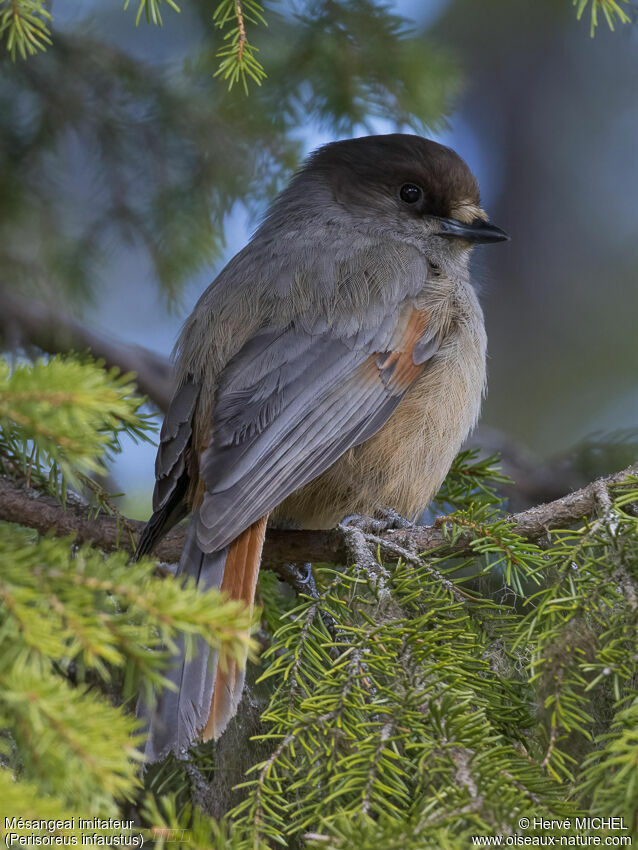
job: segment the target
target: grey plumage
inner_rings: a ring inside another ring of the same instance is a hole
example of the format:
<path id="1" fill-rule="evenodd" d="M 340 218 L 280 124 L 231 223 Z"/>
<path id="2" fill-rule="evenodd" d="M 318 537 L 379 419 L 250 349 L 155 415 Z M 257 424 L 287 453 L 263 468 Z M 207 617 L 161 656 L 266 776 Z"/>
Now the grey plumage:
<path id="1" fill-rule="evenodd" d="M 414 136 L 396 134 L 332 143 L 315 153 L 280 196 L 246 248 L 239 252 L 205 291 L 184 326 L 177 345 L 177 390 L 163 426 L 157 459 L 153 515 L 141 539 L 139 552 L 148 552 L 163 533 L 189 511 L 194 512 L 179 572 L 197 579 L 200 587 L 221 587 L 226 563 L 232 564 L 239 580 L 227 583 L 238 599 L 253 591 L 267 514 L 305 527 L 327 527 L 352 511 L 371 513 L 386 505 L 412 516 L 433 496 L 461 443 L 477 419 L 485 381 L 486 340 L 481 309 L 469 278 L 470 241 L 502 239 L 505 234 L 486 223 L 475 180 L 464 162 L 450 149 Z M 169 749 L 181 752 L 207 723 L 215 679 L 214 661 L 204 647 L 200 656 L 175 668 L 171 679 L 181 687 L 178 695 L 162 695 L 154 714 L 145 709 L 150 725 L 149 755 L 156 758 Z M 218 735 L 240 699 L 243 673 L 227 677 L 208 725 Z M 419 187 L 418 203 L 404 203 L 400 189 L 405 182 Z"/>
<path id="2" fill-rule="evenodd" d="M 142 700 L 138 703 L 137 716 L 145 721 L 144 731 L 148 734 L 144 754 L 151 763 L 162 758 L 170 751 L 183 756 L 207 721 L 217 672 L 217 655 L 202 638 L 196 638 L 191 658 L 186 661 L 184 639 L 178 638 L 170 667 L 165 674 L 167 679 L 175 685 L 175 691 L 167 688 L 159 692 L 156 704 L 150 705 Z M 193 579 L 201 591 L 220 587 L 223 580 L 227 549 L 208 554 L 202 552 L 196 540 L 195 521 L 191 522 L 176 576 Z"/>
<path id="3" fill-rule="evenodd" d="M 185 454 L 192 434 L 192 420 L 200 389 L 199 385 L 190 376 L 180 387 L 172 399 L 160 433 L 160 444 L 155 462 L 156 489 L 154 493 L 153 508 L 156 511 L 163 507 L 171 492 L 170 486 L 162 490 L 162 485 L 165 480 L 174 486 L 183 471 Z"/>
<path id="4" fill-rule="evenodd" d="M 149 553 L 162 534 L 187 514 L 186 495 L 189 479 L 186 467 L 192 437 L 194 413 L 201 387 L 190 377 L 182 383 L 174 395 L 164 420 L 160 434 L 160 442 L 155 464 L 156 481 L 153 496 L 153 514 L 142 534 L 136 552 L 137 558 Z"/>

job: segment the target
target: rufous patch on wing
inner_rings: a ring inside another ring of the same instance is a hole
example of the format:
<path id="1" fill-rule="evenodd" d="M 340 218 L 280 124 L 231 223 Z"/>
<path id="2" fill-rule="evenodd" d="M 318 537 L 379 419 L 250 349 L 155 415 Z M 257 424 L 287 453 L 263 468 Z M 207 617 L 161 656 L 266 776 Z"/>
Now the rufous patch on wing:
<path id="1" fill-rule="evenodd" d="M 387 386 L 399 391 L 406 391 L 422 371 L 422 364 L 414 364 L 413 352 L 416 345 L 426 332 L 429 318 L 428 312 L 414 309 L 408 318 L 407 322 L 395 349 L 389 352 L 385 352 L 374 356 L 374 361 L 379 374 Z"/>
<path id="2" fill-rule="evenodd" d="M 377 362 L 379 355 L 375 354 L 372 354 L 359 366 L 357 372 L 363 384 L 374 386 L 372 387 L 378 386 L 380 375 L 379 367 Z"/>

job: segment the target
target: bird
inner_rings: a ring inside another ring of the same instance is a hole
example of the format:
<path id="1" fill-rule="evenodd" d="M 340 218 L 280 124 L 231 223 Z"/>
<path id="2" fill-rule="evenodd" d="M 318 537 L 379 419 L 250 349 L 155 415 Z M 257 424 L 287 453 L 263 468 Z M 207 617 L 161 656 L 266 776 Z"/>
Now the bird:
<path id="1" fill-rule="evenodd" d="M 465 438 L 477 422 L 486 384 L 486 336 L 483 314 L 469 270 L 473 245 L 509 239 L 482 211 L 477 181 L 464 160 L 449 147 L 416 135 L 393 133 L 330 142 L 312 153 L 272 205 L 247 245 L 235 255 L 201 296 L 184 325 L 175 348 L 175 390 L 163 423 L 156 460 L 152 515 L 141 534 L 136 557 L 148 554 L 175 522 L 190 517 L 177 575 L 194 579 L 200 591 L 215 587 L 252 608 L 267 522 L 295 528 L 332 528 L 348 514 L 377 515 L 389 508 L 413 520 L 436 493 Z M 153 762 L 172 751 L 182 758 L 194 741 L 218 739 L 237 710 L 244 686 L 243 664 L 231 661 L 223 670 L 202 638 L 189 660 L 179 645 L 167 675 L 177 688 L 162 691 L 154 705 L 142 703 L 138 713 L 146 722 L 146 757 Z"/>

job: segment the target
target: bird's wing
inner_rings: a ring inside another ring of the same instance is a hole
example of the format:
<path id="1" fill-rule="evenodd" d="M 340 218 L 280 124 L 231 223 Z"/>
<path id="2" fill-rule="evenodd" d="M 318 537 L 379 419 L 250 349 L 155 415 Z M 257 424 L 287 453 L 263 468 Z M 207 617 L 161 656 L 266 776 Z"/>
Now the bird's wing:
<path id="1" fill-rule="evenodd" d="M 166 531 L 187 513 L 185 497 L 189 482 L 188 466 L 187 461 L 192 435 L 194 414 L 200 390 L 198 383 L 190 379 L 179 387 L 172 399 L 163 423 L 160 435 L 160 442 L 155 463 L 156 480 L 153 496 L 153 513 L 140 538 L 136 551 L 136 558 L 148 554 Z"/>
<path id="2" fill-rule="evenodd" d="M 213 552 L 229 544 L 245 529 L 277 506 L 291 493 L 319 475 L 351 447 L 366 440 L 382 427 L 438 348 L 441 340 L 430 326 L 428 313 L 417 309 L 413 299 L 407 299 L 388 314 L 363 330 L 347 334 L 334 327 L 311 331 L 293 323 L 284 328 L 264 327 L 245 344 L 220 375 L 213 413 L 211 444 L 200 455 L 200 473 L 205 489 L 197 520 L 197 541 L 203 552 Z"/>

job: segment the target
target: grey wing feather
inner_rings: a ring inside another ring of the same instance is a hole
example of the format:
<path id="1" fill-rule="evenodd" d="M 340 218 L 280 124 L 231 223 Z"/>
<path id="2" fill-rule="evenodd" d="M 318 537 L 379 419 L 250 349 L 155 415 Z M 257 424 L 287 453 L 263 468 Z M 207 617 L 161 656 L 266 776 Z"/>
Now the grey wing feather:
<path id="1" fill-rule="evenodd" d="M 146 525 L 140 537 L 136 551 L 136 559 L 151 552 L 156 543 L 167 530 L 184 517 L 187 511 L 184 499 L 188 486 L 188 472 L 186 468 L 186 459 L 192 435 L 193 419 L 200 390 L 199 384 L 189 377 L 177 390 L 171 402 L 160 433 L 160 443 L 156 457 L 155 468 L 156 480 L 153 495 L 153 514 Z"/>
<path id="2" fill-rule="evenodd" d="M 413 349 L 412 356 L 413 362 L 417 365 L 422 364 L 432 358 L 439 348 L 441 344 L 441 339 L 438 328 L 428 325 L 426 331 L 416 343 Z"/>
<path id="3" fill-rule="evenodd" d="M 192 422 L 195 408 L 200 390 L 199 384 L 190 377 L 176 392 L 171 402 L 160 433 L 160 442 L 155 464 L 156 483 L 153 498 L 153 509 L 156 511 L 163 507 L 173 491 L 184 469 L 185 451 L 192 435 Z"/>

